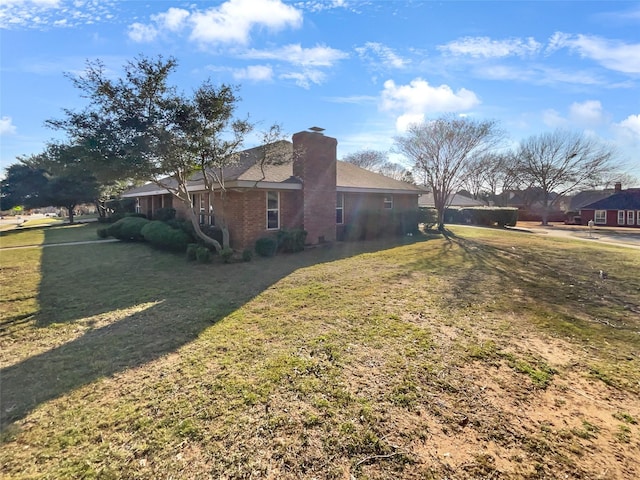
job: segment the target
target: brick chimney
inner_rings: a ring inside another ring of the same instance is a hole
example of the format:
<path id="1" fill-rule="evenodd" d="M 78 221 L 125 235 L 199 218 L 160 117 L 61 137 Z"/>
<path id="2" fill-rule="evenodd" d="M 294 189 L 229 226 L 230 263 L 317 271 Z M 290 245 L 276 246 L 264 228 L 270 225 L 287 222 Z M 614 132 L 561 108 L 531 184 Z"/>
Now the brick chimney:
<path id="1" fill-rule="evenodd" d="M 336 192 L 337 158 L 337 139 L 330 137 L 324 136 L 320 128 L 315 127 L 307 131 L 300 132 L 293 135 L 293 148 L 294 152 L 293 169 L 293 174 L 301 179 L 303 184 L 302 193 L 303 202 L 302 208 L 303 227 L 307 232 L 307 242 L 311 244 L 327 242 L 336 240 Z"/>
<path id="2" fill-rule="evenodd" d="M 616 193 L 620 193 L 622 191 L 622 187 L 621 182 L 615 182 L 614 188 L 614 192 Z"/>

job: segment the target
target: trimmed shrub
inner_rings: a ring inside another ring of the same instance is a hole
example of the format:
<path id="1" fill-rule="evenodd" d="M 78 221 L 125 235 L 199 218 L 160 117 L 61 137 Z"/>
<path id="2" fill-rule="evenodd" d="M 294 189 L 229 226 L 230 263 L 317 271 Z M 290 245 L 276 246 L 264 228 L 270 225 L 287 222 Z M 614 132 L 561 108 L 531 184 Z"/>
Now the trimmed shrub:
<path id="1" fill-rule="evenodd" d="M 279 251 L 287 253 L 293 253 L 303 251 L 307 234 L 307 231 L 300 229 L 282 229 L 277 232 L 277 242 Z"/>
<path id="2" fill-rule="evenodd" d="M 229 247 L 224 247 L 220 252 L 220 256 L 224 263 L 230 263 L 231 260 L 234 252 L 232 251 L 234 250 Z"/>
<path id="3" fill-rule="evenodd" d="M 489 226 L 497 225 L 502 227 L 507 226 L 515 226 L 518 219 L 518 210 L 515 208 L 491 207 L 470 207 L 466 208 L 448 208 L 445 213 L 445 223 L 482 225 Z"/>
<path id="4" fill-rule="evenodd" d="M 242 259 L 244 262 L 248 262 L 252 260 L 253 256 L 253 252 L 249 249 L 245 249 L 242 253 Z"/>
<path id="5" fill-rule="evenodd" d="M 150 221 L 145 218 L 137 217 L 125 217 L 111 225 L 108 229 L 109 235 L 124 241 L 142 241 L 144 238 L 141 232 L 142 228 Z"/>
<path id="6" fill-rule="evenodd" d="M 199 247 L 200 249 L 200 245 L 196 243 L 189 243 L 187 246 L 186 255 L 187 253 L 187 260 L 192 261 L 198 260 L 197 259 L 197 251 Z"/>
<path id="7" fill-rule="evenodd" d="M 211 263 L 212 259 L 212 255 L 210 250 L 207 248 L 203 246 L 199 246 L 196 250 L 196 258 L 198 262 L 203 263 Z"/>
<path id="8" fill-rule="evenodd" d="M 277 250 L 278 244 L 277 239 L 271 236 L 266 236 L 258 239 L 255 244 L 255 250 L 258 255 L 265 257 L 269 257 L 274 256 Z"/>
<path id="9" fill-rule="evenodd" d="M 153 216 L 154 220 L 165 222 L 175 219 L 176 214 L 176 210 L 174 208 L 167 207 L 163 208 L 160 208 L 156 210 Z"/>
<path id="10" fill-rule="evenodd" d="M 190 241 L 189 236 L 181 230 L 176 229 L 171 227 L 162 221 L 155 220 L 149 222 L 142 228 L 141 233 L 145 240 L 155 247 L 161 249 L 173 251 L 185 251 Z"/>
<path id="11" fill-rule="evenodd" d="M 99 238 L 105 239 L 109 237 L 110 236 L 109 231 L 109 227 L 101 227 L 97 229 L 97 234 Z"/>

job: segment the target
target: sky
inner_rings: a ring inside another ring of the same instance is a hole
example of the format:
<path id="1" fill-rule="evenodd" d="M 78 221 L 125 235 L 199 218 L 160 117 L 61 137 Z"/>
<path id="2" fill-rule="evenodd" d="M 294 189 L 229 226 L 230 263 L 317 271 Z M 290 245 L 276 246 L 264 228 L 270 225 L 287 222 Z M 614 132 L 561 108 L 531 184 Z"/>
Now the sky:
<path id="1" fill-rule="evenodd" d="M 500 1 L 322 0 L 300 1 L 270 0 L 232 0 L 220 1 L 0 0 L 0 171 L 17 161 L 17 157 L 41 153 L 49 141 L 64 138 L 62 133 L 46 128 L 45 120 L 64 118 L 64 109 L 80 110 L 86 103 L 68 77 L 83 73 L 88 61 L 101 60 L 109 76 L 119 78 L 126 63 L 138 57 L 175 56 L 179 66 L 169 81 L 187 95 L 208 80 L 216 84 L 237 85 L 240 98 L 236 113 L 256 123 L 256 133 L 247 138 L 247 149 L 259 143 L 259 133 L 277 122 L 288 135 L 316 126 L 338 140 L 338 158 L 365 149 L 393 152 L 394 138 L 404 134 L 409 124 L 452 114 L 482 120 L 495 120 L 507 136 L 507 145 L 514 146 L 530 136 L 561 129 L 582 132 L 612 145 L 618 153 L 617 160 L 624 171 L 640 177 L 640 2 L 612 1 Z M 391 152 L 390 159 L 400 161 L 401 157 Z"/>

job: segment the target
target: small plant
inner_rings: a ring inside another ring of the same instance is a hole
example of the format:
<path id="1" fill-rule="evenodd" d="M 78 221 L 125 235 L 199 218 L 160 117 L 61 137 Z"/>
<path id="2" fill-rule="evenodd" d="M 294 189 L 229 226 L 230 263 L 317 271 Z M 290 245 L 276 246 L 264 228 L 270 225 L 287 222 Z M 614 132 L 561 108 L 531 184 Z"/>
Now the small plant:
<path id="1" fill-rule="evenodd" d="M 212 259 L 211 251 L 207 248 L 202 246 L 199 246 L 196 251 L 196 258 L 198 262 L 203 263 L 211 263 Z"/>
<path id="2" fill-rule="evenodd" d="M 191 243 L 187 245 L 186 253 L 187 257 L 187 260 L 192 261 L 198 260 L 197 259 L 197 251 L 199 247 L 200 246 L 196 243 Z"/>
<path id="3" fill-rule="evenodd" d="M 293 253 L 303 251 L 304 249 L 307 232 L 301 229 L 280 229 L 277 234 L 277 238 L 278 250 L 287 253 Z"/>
<path id="4" fill-rule="evenodd" d="M 258 255 L 265 257 L 270 257 L 275 255 L 278 245 L 277 240 L 273 237 L 261 237 L 256 241 L 255 246 L 255 250 Z"/>
<path id="5" fill-rule="evenodd" d="M 631 429 L 626 425 L 619 425 L 619 427 L 618 431 L 614 435 L 617 439 L 619 441 L 622 443 L 630 443 L 631 439 Z"/>
<path id="6" fill-rule="evenodd" d="M 229 247 L 225 247 L 221 250 L 220 255 L 224 263 L 230 263 L 231 260 L 234 252 L 232 251 L 234 250 Z"/>
<path id="7" fill-rule="evenodd" d="M 242 259 L 244 262 L 248 262 L 252 260 L 253 256 L 253 252 L 249 249 L 245 249 L 242 253 Z"/>
<path id="8" fill-rule="evenodd" d="M 619 420 L 625 423 L 632 424 L 637 424 L 638 422 L 634 417 L 627 413 L 623 412 L 617 412 L 612 415 L 612 416 L 618 420 Z"/>

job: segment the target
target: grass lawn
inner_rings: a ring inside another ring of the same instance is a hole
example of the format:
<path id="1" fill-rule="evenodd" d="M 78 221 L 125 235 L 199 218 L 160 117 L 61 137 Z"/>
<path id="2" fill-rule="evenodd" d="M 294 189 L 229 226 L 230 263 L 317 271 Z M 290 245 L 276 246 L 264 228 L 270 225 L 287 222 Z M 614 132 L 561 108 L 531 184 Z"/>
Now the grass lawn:
<path id="1" fill-rule="evenodd" d="M 243 263 L 189 264 L 183 256 L 157 252 L 141 244 L 107 243 L 0 251 L 0 378 L 1 422 L 0 474 L 9 478 L 234 478 L 321 479 L 640 478 L 640 256 L 637 250 L 500 230 L 451 227 L 453 237 L 413 237 L 410 241 L 353 243 Z M 27 231 L 2 236 L 2 242 L 37 244 L 95 237 L 95 226 L 43 228 L 40 238 Z M 608 271 L 608 279 L 599 278 L 599 269 Z"/>

